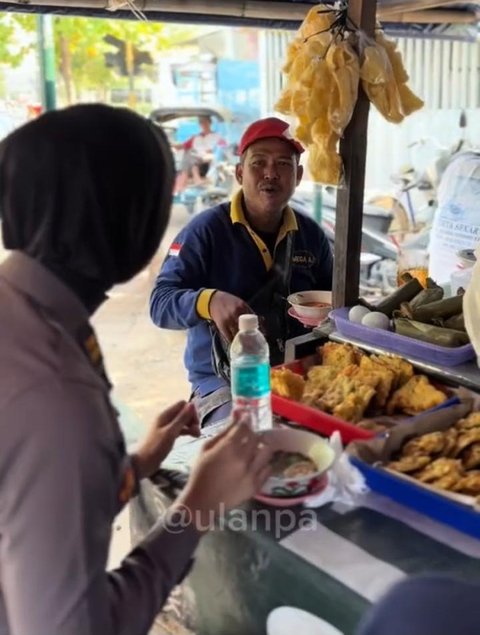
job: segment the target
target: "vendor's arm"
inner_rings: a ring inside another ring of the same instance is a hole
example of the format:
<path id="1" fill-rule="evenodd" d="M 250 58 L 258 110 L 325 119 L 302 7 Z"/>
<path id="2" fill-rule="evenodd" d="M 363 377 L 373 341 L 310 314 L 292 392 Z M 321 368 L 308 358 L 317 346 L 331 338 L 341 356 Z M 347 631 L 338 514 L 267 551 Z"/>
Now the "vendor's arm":
<path id="1" fill-rule="evenodd" d="M 2 413 L 2 421 L 12 423 L 1 434 L 3 461 L 0 476 L 0 496 L 3 504 L 0 513 L 0 566 L 3 596 L 10 635 L 145 635 L 172 588 L 186 572 L 199 537 L 197 530 L 190 526 L 174 532 L 159 523 L 127 557 L 118 569 L 110 573 L 105 571 L 112 527 L 120 493 L 123 445 L 116 421 L 103 392 L 87 384 L 50 379 L 49 383 L 33 387 L 10 402 Z"/>
<path id="2" fill-rule="evenodd" d="M 210 319 L 210 302 L 215 290 L 208 287 L 208 274 L 213 246 L 207 228 L 195 218 L 189 225 L 178 234 L 171 246 L 156 281 L 150 300 L 150 314 L 154 323 L 161 328 L 178 329 L 184 329 L 194 327 L 203 320 Z"/>

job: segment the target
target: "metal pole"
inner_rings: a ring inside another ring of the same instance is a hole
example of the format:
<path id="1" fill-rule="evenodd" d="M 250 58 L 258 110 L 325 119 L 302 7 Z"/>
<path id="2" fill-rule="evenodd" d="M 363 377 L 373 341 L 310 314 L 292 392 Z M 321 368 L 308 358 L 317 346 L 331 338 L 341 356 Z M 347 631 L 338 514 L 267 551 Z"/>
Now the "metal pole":
<path id="1" fill-rule="evenodd" d="M 126 58 L 126 66 L 128 74 L 128 81 L 129 85 L 128 94 L 128 106 L 133 109 L 136 105 L 135 81 L 134 66 L 134 56 L 133 45 L 130 41 L 126 41 L 126 46 L 125 52 Z"/>
<path id="2" fill-rule="evenodd" d="M 322 218 L 323 202 L 323 196 L 322 185 L 318 183 L 314 183 L 314 191 L 313 210 L 314 218 L 318 225 L 321 225 Z"/>
<path id="3" fill-rule="evenodd" d="M 53 30 L 53 16 L 49 15 L 37 15 L 38 45 L 38 53 L 40 65 L 41 91 L 43 108 L 47 111 L 56 109 L 55 59 L 54 37 Z"/>

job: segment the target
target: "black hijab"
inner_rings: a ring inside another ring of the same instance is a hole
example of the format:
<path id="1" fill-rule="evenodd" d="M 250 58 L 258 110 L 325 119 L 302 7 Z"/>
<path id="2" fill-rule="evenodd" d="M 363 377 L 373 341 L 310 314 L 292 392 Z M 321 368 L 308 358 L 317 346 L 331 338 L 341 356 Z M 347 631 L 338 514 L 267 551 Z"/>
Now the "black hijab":
<path id="1" fill-rule="evenodd" d="M 80 298 L 91 312 L 105 298 L 105 292 L 115 284 L 127 281 L 142 269 L 155 254 L 169 220 L 174 174 L 173 160 L 168 142 L 164 134 L 143 118 L 128 110 L 93 104 L 75 106 L 62 110 L 48 113 L 16 130 L 0 143 L 0 209 L 4 244 L 7 249 L 20 250 L 43 264 L 64 281 Z"/>

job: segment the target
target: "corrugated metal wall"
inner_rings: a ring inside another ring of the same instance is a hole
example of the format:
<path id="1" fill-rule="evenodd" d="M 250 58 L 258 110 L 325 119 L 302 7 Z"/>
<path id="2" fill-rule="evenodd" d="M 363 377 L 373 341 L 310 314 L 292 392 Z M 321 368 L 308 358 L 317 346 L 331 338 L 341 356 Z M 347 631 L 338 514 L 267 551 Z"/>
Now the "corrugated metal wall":
<path id="1" fill-rule="evenodd" d="M 428 109 L 480 108 L 480 43 L 418 39 L 410 38 L 400 38 L 398 42 L 398 47 L 403 56 L 406 67 L 410 75 L 410 81 L 412 88 L 422 96 Z"/>
<path id="2" fill-rule="evenodd" d="M 427 108 L 439 109 L 460 108 L 480 108 L 480 42 L 473 43 L 442 40 L 431 40 L 412 38 L 401 38 L 396 41 L 410 76 L 410 82 L 413 89 L 424 98 Z M 263 84 L 262 88 L 264 112 L 270 112 L 282 86 L 282 77 L 281 70 L 287 45 L 294 35 L 289 31 L 266 31 L 261 32 L 261 58 Z"/>

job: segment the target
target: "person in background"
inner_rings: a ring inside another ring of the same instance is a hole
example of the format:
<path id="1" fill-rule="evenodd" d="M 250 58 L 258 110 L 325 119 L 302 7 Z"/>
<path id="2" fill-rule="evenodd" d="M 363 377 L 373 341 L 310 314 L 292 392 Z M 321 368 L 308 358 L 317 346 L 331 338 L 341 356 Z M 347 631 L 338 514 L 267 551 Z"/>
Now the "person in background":
<path id="1" fill-rule="evenodd" d="M 129 457 L 110 396 L 110 385 L 90 317 L 107 298 L 108 289 L 140 273 L 156 251 L 168 223 L 174 172 L 171 152 L 165 136 L 144 119 L 127 110 L 100 105 L 81 105 L 44 115 L 13 132 L 0 143 L 0 205 L 4 245 L 12 252 L 0 265 L 0 632 L 5 635 L 145 635 L 172 588 L 186 574 L 199 539 L 220 507 L 230 508 L 253 495 L 268 475 L 270 454 L 239 413 L 233 425 L 206 443 L 187 486 L 169 512 L 114 572 L 105 572 L 114 516 L 137 490 L 139 481 L 155 472 L 180 434 L 199 435 L 198 419 L 193 405 L 180 401 L 159 415 L 142 445 Z"/>
<path id="2" fill-rule="evenodd" d="M 480 632 L 480 584 L 463 581 L 440 575 L 426 575 L 407 579 L 393 587 L 381 600 L 368 611 L 357 631 L 357 635 L 476 635 Z"/>
<path id="3" fill-rule="evenodd" d="M 201 131 L 187 140 L 182 144 L 177 144 L 173 147 L 184 150 L 181 167 L 181 170 L 177 176 L 175 187 L 175 193 L 177 194 L 184 190 L 187 186 L 189 178 L 192 178 L 194 184 L 198 186 L 206 175 L 214 158 L 215 152 L 219 147 L 225 147 L 226 143 L 219 133 L 212 131 L 212 121 L 210 116 L 199 116 L 198 121 Z"/>
<path id="4" fill-rule="evenodd" d="M 304 148 L 290 136 L 288 123 L 274 117 L 253 122 L 244 133 L 239 145 L 240 161 L 236 167 L 236 178 L 240 186 L 230 202 L 221 204 L 197 215 L 176 237 L 158 276 L 150 299 L 150 312 L 153 322 L 161 328 L 188 329 L 185 362 L 202 426 L 223 420 L 231 411 L 231 396 L 228 378 L 218 363 L 222 350 L 232 341 L 237 331 L 238 317 L 243 313 L 256 313 L 262 317 L 273 364 L 283 361 L 285 339 L 304 333 L 303 327 L 287 316 L 286 296 L 291 292 L 310 290 L 332 290 L 332 255 L 327 238 L 314 220 L 291 209 L 289 201 L 304 173 L 299 159 Z"/>

